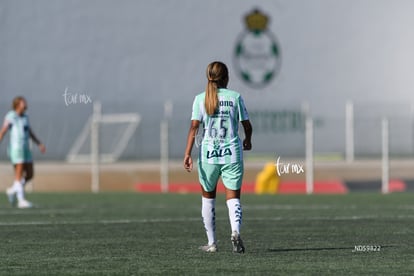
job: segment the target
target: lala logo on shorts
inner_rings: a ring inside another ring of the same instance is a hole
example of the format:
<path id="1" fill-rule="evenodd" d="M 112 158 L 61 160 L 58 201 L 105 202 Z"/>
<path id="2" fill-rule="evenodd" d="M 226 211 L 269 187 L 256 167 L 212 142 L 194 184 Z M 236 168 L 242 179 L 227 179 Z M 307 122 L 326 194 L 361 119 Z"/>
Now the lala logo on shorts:
<path id="1" fill-rule="evenodd" d="M 241 79 L 248 85 L 255 88 L 260 88 L 268 85 L 278 72 L 280 68 L 281 62 L 280 48 L 276 38 L 268 29 L 269 17 L 257 9 L 245 16 L 246 30 L 241 33 L 237 40 L 234 55 L 235 66 Z"/>

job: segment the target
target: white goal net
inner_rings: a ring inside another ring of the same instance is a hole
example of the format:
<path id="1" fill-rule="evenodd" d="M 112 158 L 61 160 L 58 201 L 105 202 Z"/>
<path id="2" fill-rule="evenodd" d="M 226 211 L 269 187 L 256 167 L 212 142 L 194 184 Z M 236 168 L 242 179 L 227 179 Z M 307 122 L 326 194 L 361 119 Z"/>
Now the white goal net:
<path id="1" fill-rule="evenodd" d="M 132 136 L 136 130 L 141 120 L 141 116 L 137 113 L 107 114 L 100 114 L 100 107 L 98 113 L 95 113 L 89 117 L 82 130 L 72 146 L 66 158 L 68 162 L 77 163 L 84 163 L 93 161 L 94 148 L 96 147 L 98 151 L 99 162 L 111 163 L 117 161 L 127 146 Z M 94 125 L 96 128 L 96 133 L 94 133 Z"/>

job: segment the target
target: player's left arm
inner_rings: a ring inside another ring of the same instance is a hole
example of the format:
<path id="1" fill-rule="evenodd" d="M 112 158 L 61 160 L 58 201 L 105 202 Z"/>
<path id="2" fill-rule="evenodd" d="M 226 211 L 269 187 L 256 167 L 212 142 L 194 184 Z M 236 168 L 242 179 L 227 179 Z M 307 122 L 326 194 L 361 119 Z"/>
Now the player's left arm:
<path id="1" fill-rule="evenodd" d="M 29 134 L 31 139 L 38 145 L 39 149 L 42 152 L 40 153 L 44 153 L 46 152 L 46 148 L 44 144 L 40 142 L 40 141 L 36 136 L 30 127 L 29 128 Z"/>

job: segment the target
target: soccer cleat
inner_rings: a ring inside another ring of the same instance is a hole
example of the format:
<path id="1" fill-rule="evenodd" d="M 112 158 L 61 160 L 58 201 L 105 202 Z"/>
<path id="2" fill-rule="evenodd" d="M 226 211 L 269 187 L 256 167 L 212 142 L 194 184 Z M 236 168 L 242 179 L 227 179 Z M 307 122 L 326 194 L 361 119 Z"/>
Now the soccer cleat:
<path id="1" fill-rule="evenodd" d="M 205 252 L 212 253 L 216 252 L 218 251 L 217 246 L 216 244 L 211 244 L 213 245 L 208 245 L 200 246 L 199 249 Z"/>
<path id="2" fill-rule="evenodd" d="M 18 208 L 22 209 L 33 208 L 33 204 L 30 202 L 24 199 L 23 200 L 19 200 L 17 206 Z"/>
<path id="3" fill-rule="evenodd" d="M 244 247 L 242 239 L 240 238 L 240 234 L 234 231 L 231 236 L 231 239 L 233 247 L 233 253 L 245 253 L 245 247 Z"/>
<path id="4" fill-rule="evenodd" d="M 8 198 L 9 203 L 13 206 L 17 205 L 16 204 L 16 195 L 15 191 L 11 188 L 9 188 L 6 190 L 6 194 Z"/>

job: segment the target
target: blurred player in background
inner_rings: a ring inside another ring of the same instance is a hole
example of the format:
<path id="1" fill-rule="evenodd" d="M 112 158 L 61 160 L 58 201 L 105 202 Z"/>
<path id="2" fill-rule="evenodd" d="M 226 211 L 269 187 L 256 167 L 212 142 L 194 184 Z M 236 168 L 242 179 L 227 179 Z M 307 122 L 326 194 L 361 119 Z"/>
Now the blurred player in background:
<path id="1" fill-rule="evenodd" d="M 30 137 L 38 146 L 41 152 L 45 153 L 46 149 L 45 147 L 34 134 L 30 127 L 28 117 L 26 113 L 27 107 L 27 101 L 22 97 L 16 97 L 13 101 L 12 110 L 8 112 L 5 118 L 3 126 L 0 131 L 0 143 L 8 131 L 10 131 L 10 141 L 8 149 L 8 153 L 15 170 L 15 179 L 12 187 L 8 188 L 6 192 L 9 201 L 14 207 L 17 199 L 17 208 L 29 208 L 33 207 L 32 203 L 26 200 L 24 190 L 25 184 L 33 178 L 33 164 L 32 155 L 29 144 Z"/>
<path id="2" fill-rule="evenodd" d="M 184 168 L 189 172 L 193 169 L 193 163 L 191 154 L 197 132 L 201 122 L 203 129 L 203 138 L 199 151 L 198 167 L 199 179 L 202 189 L 202 216 L 208 240 L 208 244 L 199 248 L 207 252 L 217 252 L 215 226 L 215 203 L 217 182 L 221 176 L 226 189 L 226 200 L 232 232 L 231 237 L 234 253 L 244 253 L 245 248 L 239 234 L 242 221 L 242 209 L 240 201 L 241 188 L 244 170 L 243 159 L 243 150 L 251 150 L 251 142 L 252 128 L 244 102 L 240 94 L 226 88 L 229 80 L 227 66 L 220 62 L 214 62 L 208 65 L 206 74 L 208 80 L 206 91 L 196 96 L 193 105 L 190 129 L 188 135 L 184 159 Z M 239 121 L 244 128 L 245 137 L 242 144 L 238 134 Z"/>

